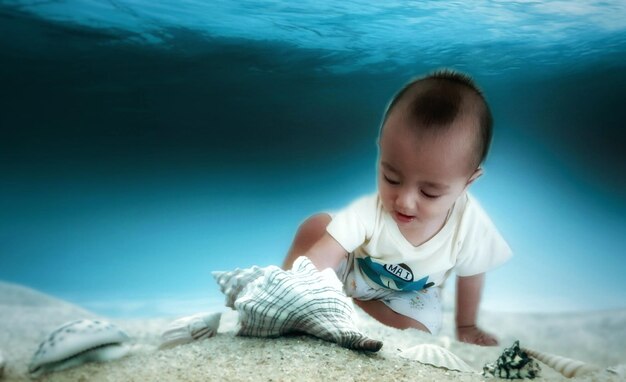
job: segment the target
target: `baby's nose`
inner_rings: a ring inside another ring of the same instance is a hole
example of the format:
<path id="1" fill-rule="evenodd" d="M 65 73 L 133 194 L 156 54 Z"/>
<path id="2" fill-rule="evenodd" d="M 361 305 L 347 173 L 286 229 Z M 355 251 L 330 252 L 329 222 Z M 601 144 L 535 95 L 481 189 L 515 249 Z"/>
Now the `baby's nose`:
<path id="1" fill-rule="evenodd" d="M 404 192 L 400 192 L 397 197 L 396 203 L 398 208 L 402 209 L 404 213 L 410 213 L 414 212 L 418 199 L 417 195 L 411 191 Z"/>

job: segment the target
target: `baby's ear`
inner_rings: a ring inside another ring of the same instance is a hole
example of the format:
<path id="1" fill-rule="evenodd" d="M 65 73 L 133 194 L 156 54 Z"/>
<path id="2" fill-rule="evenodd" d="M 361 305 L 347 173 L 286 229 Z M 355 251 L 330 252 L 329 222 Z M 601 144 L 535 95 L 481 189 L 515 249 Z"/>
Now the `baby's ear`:
<path id="1" fill-rule="evenodd" d="M 467 182 L 465 188 L 469 187 L 469 185 L 470 185 L 483 174 L 483 169 L 480 167 L 478 167 L 470 177 Z"/>

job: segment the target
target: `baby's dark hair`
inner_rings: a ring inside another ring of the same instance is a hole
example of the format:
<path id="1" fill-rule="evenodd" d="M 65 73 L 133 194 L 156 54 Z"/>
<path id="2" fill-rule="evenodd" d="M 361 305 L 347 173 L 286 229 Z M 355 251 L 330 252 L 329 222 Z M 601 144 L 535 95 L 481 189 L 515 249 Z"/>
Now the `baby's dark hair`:
<path id="1" fill-rule="evenodd" d="M 397 105 L 399 101 L 409 96 L 406 106 L 409 120 L 415 128 L 433 130 L 442 130 L 447 128 L 459 117 L 475 113 L 478 119 L 478 137 L 476 144 L 475 166 L 478 167 L 486 158 L 492 138 L 493 120 L 491 112 L 483 94 L 470 76 L 450 69 L 441 69 L 433 72 L 425 76 L 414 79 L 405 85 L 393 98 L 388 105 L 381 124 L 381 133 L 390 113 Z"/>

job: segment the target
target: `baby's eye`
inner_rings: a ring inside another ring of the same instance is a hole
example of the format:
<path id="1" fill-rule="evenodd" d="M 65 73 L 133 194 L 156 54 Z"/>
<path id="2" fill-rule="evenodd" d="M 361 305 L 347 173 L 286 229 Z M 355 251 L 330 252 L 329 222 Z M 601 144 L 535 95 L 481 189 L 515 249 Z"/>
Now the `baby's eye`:
<path id="1" fill-rule="evenodd" d="M 384 178 L 389 184 L 396 185 L 400 183 L 397 181 L 392 180 L 387 177 L 388 176 L 383 175 Z"/>
<path id="2" fill-rule="evenodd" d="M 442 195 L 437 195 L 426 193 L 426 192 L 422 190 L 421 193 L 428 198 L 433 199 L 439 198 Z"/>

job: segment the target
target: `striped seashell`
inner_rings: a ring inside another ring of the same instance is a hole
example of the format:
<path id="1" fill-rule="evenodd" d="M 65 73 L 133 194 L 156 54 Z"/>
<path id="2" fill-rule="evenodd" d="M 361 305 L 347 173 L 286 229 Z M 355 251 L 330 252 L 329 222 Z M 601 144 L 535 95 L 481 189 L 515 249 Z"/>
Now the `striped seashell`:
<path id="1" fill-rule="evenodd" d="M 265 273 L 265 269 L 257 266 L 253 266 L 249 268 L 242 269 L 238 268 L 230 272 L 219 272 L 221 271 L 211 272 L 220 287 L 221 291 L 226 295 L 226 302 L 225 304 L 227 307 L 234 308 L 234 302 L 242 291 L 242 289 L 252 282 L 260 277 Z"/>
<path id="2" fill-rule="evenodd" d="M 213 273 L 228 301 L 232 300 L 234 309 L 239 313 L 239 329 L 237 334 L 242 336 L 275 337 L 289 333 L 306 333 L 354 350 L 378 351 L 382 346 L 382 342 L 368 338 L 357 329 L 353 322 L 354 310 L 349 299 L 342 290 L 342 285 L 331 268 L 319 272 L 307 257 L 300 257 L 295 261 L 292 270 L 286 271 L 274 266 L 262 268 L 262 275 L 251 281 L 246 285 L 242 285 L 242 274 L 247 276 L 258 273 L 259 269 L 241 270 Z"/>
<path id="3" fill-rule="evenodd" d="M 559 356 L 547 353 L 540 352 L 525 348 L 523 348 L 524 351 L 536 359 L 549 366 L 563 375 L 568 378 L 583 375 L 592 372 L 602 370 L 602 368 L 596 365 L 590 364 L 580 361 Z"/>
<path id="4" fill-rule="evenodd" d="M 218 329 L 221 316 L 221 313 L 200 313 L 190 316 L 178 319 L 169 324 L 167 328 L 161 335 L 162 341 L 159 347 L 161 349 L 168 348 L 198 340 L 209 338 L 217 334 Z"/>
<path id="5" fill-rule="evenodd" d="M 456 355 L 448 350 L 440 346 L 432 344 L 420 344 L 403 351 L 400 356 L 407 359 L 414 360 L 421 363 L 449 370 L 463 372 L 475 372 L 475 370 L 464 361 Z"/>

